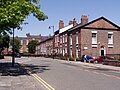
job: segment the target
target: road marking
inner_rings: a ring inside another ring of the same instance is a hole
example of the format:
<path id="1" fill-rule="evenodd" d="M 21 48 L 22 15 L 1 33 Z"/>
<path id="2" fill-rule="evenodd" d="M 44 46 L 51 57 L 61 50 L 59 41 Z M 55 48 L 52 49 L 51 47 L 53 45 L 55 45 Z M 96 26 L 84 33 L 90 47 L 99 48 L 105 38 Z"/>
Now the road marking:
<path id="1" fill-rule="evenodd" d="M 56 90 L 46 82 L 36 74 L 30 74 L 38 81 L 48 90 Z"/>
<path id="2" fill-rule="evenodd" d="M 87 72 L 91 72 L 95 74 L 103 75 L 107 77 L 112 78 L 120 79 L 120 77 L 113 75 L 111 75 L 107 74 L 94 71 L 88 70 L 84 69 L 86 70 L 83 69 L 82 70 Z"/>
<path id="3" fill-rule="evenodd" d="M 112 75 L 101 73 L 100 74 L 111 78 L 115 78 L 120 79 L 120 77 Z"/>

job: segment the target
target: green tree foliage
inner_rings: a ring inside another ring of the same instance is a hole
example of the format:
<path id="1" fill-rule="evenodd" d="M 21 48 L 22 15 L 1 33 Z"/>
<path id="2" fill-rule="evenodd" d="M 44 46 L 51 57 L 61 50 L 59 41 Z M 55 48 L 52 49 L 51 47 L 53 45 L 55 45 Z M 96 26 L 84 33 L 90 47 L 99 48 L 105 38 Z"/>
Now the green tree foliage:
<path id="1" fill-rule="evenodd" d="M 26 18 L 28 15 L 33 14 L 33 16 L 35 16 L 39 21 L 44 20 L 48 18 L 44 13 L 40 11 L 40 4 L 39 0 L 0 0 L 0 28 L 1 32 L 3 30 L 7 30 L 5 31 L 11 32 L 11 29 L 14 28 L 20 29 L 20 25 L 24 23 L 23 22 Z"/>
<path id="2" fill-rule="evenodd" d="M 9 43 L 10 39 L 9 35 L 5 32 L 0 32 L 0 53 L 1 53 L 3 49 L 4 51 L 4 48 L 9 48 Z"/>
<path id="3" fill-rule="evenodd" d="M 38 44 L 38 41 L 37 40 L 33 40 L 29 42 L 27 47 L 28 47 L 29 54 L 30 53 L 35 53 L 37 44 Z"/>
<path id="4" fill-rule="evenodd" d="M 21 47 L 21 43 L 19 39 L 17 38 L 14 39 L 14 44 L 15 52 L 19 53 L 19 51 Z M 10 45 L 13 46 L 13 39 L 10 40 Z"/>

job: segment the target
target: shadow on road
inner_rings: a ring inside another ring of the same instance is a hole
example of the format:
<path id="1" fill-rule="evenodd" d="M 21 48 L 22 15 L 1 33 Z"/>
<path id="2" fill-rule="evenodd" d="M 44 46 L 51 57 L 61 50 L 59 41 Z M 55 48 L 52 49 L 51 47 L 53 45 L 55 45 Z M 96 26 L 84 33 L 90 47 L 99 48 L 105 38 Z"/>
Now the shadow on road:
<path id="1" fill-rule="evenodd" d="M 30 75 L 31 72 L 32 74 L 35 73 L 41 73 L 45 71 L 46 70 L 51 70 L 46 68 L 50 66 L 43 66 L 39 65 L 41 66 L 37 65 L 27 64 L 23 64 L 15 63 L 14 67 L 12 67 L 12 63 L 8 63 L 7 62 L 3 63 L 0 63 L 0 76 L 15 76 L 26 75 Z"/>

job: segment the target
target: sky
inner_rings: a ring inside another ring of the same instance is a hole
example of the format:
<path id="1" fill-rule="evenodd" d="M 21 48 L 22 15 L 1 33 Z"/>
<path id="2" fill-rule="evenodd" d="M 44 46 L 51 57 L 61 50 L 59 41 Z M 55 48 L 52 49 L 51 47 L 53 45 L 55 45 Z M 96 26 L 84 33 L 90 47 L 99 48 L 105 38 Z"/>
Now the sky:
<path id="1" fill-rule="evenodd" d="M 34 17 L 31 15 L 24 21 L 29 23 L 26 25 L 22 25 L 23 29 L 22 31 L 18 30 L 15 31 L 15 36 L 24 37 L 26 37 L 26 34 L 29 33 L 32 35 L 37 35 L 48 36 L 49 34 L 53 35 L 53 31 L 52 27 L 51 29 L 47 28 L 50 26 L 54 26 L 55 27 L 55 31 L 58 30 L 59 24 L 59 20 L 63 20 L 65 26 L 68 25 L 69 21 L 72 20 L 74 19 L 72 18 L 76 18 L 78 24 L 79 23 L 82 21 L 80 20 L 82 15 L 87 15 L 89 20 L 90 21 L 94 20 L 102 16 L 103 16 L 111 21 L 117 25 L 120 26 L 120 0 L 40 0 L 40 10 L 45 13 L 48 17 L 49 18 L 44 21 L 39 21 Z"/>

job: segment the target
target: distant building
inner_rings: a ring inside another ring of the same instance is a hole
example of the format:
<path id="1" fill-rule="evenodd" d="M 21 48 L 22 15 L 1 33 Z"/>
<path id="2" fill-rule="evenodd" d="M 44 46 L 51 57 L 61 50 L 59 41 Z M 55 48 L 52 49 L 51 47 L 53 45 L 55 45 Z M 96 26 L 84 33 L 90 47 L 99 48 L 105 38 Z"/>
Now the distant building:
<path id="1" fill-rule="evenodd" d="M 42 41 L 37 45 L 36 50 L 36 54 L 41 55 L 51 55 L 53 52 L 53 37 L 50 37 Z"/>
<path id="2" fill-rule="evenodd" d="M 20 53 L 23 53 L 28 52 L 28 48 L 27 47 L 28 43 L 32 40 L 38 40 L 40 42 L 50 37 L 51 37 L 51 35 L 47 36 L 41 36 L 41 34 L 39 35 L 30 35 L 30 33 L 26 34 L 27 37 L 20 37 L 16 36 L 15 38 L 18 38 L 21 42 L 22 48 L 21 46 Z M 5 54 L 12 53 L 12 46 L 10 46 L 8 50 L 6 48 L 4 51 Z M 11 38 L 12 40 L 12 37 Z"/>

